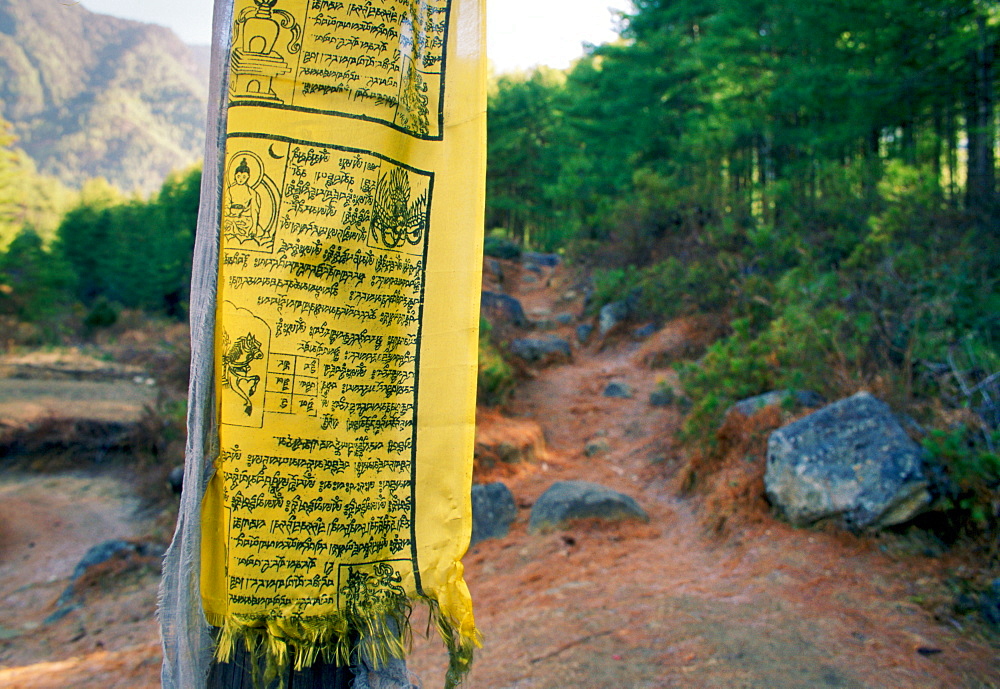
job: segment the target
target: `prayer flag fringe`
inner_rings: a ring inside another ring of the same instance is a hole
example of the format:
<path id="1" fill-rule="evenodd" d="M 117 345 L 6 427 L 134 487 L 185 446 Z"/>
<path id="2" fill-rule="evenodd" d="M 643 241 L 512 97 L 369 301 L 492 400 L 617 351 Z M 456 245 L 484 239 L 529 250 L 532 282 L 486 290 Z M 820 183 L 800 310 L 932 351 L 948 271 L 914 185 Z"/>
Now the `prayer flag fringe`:
<path id="1" fill-rule="evenodd" d="M 243 615 L 228 615 L 220 624 L 215 655 L 217 662 L 230 662 L 238 644 L 243 643 L 251 660 L 251 679 L 255 689 L 263 689 L 279 679 L 278 689 L 284 689 L 283 678 L 291 666 L 297 671 L 310 667 L 318 661 L 345 667 L 357 664 L 362 657 L 376 671 L 392 659 L 404 659 L 412 646 L 411 616 L 414 602 L 402 597 L 391 604 L 370 606 L 365 610 L 349 609 L 324 617 L 266 619 Z M 439 633 L 449 653 L 449 665 L 446 675 L 445 689 L 452 689 L 461 683 L 471 668 L 475 648 L 481 647 L 481 637 L 477 629 L 462 629 L 468 626 L 442 611 L 440 603 L 428 596 L 416 600 L 428 606 L 429 616 L 427 634 L 434 628 Z"/>

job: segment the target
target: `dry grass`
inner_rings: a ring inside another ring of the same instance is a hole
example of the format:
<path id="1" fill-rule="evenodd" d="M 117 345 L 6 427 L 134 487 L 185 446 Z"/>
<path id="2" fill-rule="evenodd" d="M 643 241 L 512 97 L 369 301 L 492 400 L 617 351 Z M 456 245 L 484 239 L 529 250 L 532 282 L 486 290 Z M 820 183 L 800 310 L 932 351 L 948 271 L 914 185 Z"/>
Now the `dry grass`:
<path id="1" fill-rule="evenodd" d="M 678 475 L 677 481 L 682 493 L 700 495 L 703 500 L 702 514 L 710 530 L 720 533 L 751 524 L 757 524 L 770 519 L 770 506 L 765 497 L 764 478 L 766 466 L 767 438 L 772 431 L 788 423 L 793 418 L 774 404 L 761 409 L 749 417 L 734 411 L 729 413 L 717 433 L 715 447 L 692 451 Z"/>

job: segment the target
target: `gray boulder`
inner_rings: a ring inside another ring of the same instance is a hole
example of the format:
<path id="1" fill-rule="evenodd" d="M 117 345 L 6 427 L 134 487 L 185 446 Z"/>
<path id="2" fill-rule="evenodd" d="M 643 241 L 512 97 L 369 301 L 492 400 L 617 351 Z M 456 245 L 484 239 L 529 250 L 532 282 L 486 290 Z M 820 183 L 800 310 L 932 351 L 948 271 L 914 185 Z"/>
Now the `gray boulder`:
<path id="1" fill-rule="evenodd" d="M 574 519 L 595 518 L 611 521 L 628 519 L 648 522 L 648 515 L 631 497 L 597 484 L 583 481 L 559 481 L 549 487 L 535 503 L 532 509 L 529 524 L 529 532 L 533 533 L 559 528 Z"/>
<path id="2" fill-rule="evenodd" d="M 584 448 L 584 454 L 588 457 L 592 457 L 604 454 L 610 451 L 611 447 L 609 442 L 606 439 L 600 438 L 587 442 Z"/>
<path id="3" fill-rule="evenodd" d="M 70 582 L 56 602 L 56 610 L 44 620 L 44 624 L 53 624 L 70 612 L 80 606 L 76 588 L 78 581 L 92 568 L 114 559 L 117 559 L 135 566 L 145 564 L 158 567 L 165 553 L 165 548 L 159 544 L 121 540 L 110 540 L 91 547 L 77 564 L 70 578 Z"/>
<path id="4" fill-rule="evenodd" d="M 529 252 L 524 252 L 522 255 L 522 263 L 527 263 L 534 264 L 538 266 L 549 267 L 555 267 L 559 265 L 561 261 L 561 257 L 557 254 Z"/>
<path id="5" fill-rule="evenodd" d="M 508 295 L 484 290 L 481 295 L 481 307 L 484 317 L 494 323 L 511 323 L 520 327 L 528 326 L 528 322 L 521 304 L 517 299 Z"/>
<path id="6" fill-rule="evenodd" d="M 598 329 L 601 337 L 605 336 L 619 325 L 627 320 L 631 311 L 628 301 L 618 301 L 607 304 L 600 309 L 598 320 Z"/>
<path id="7" fill-rule="evenodd" d="M 608 397 L 626 399 L 632 398 L 634 393 L 631 387 L 625 383 L 620 381 L 612 381 L 608 383 L 603 392 L 603 396 Z"/>
<path id="8" fill-rule="evenodd" d="M 811 408 L 819 407 L 825 404 L 826 400 L 816 392 L 804 390 L 776 390 L 747 398 L 736 403 L 728 410 L 727 414 L 734 411 L 738 412 L 748 417 L 767 406 L 784 404 L 789 398 L 796 407 Z"/>
<path id="9" fill-rule="evenodd" d="M 649 398 L 649 404 L 652 406 L 668 406 L 674 403 L 677 398 L 676 394 L 672 388 L 668 387 L 661 387 L 651 392 Z"/>
<path id="10" fill-rule="evenodd" d="M 513 340 L 510 344 L 510 352 L 514 355 L 529 363 L 542 365 L 559 361 L 569 361 L 572 356 L 571 347 L 568 341 L 557 337 L 552 336 L 545 338 L 523 338 Z"/>
<path id="11" fill-rule="evenodd" d="M 472 487 L 472 533 L 470 546 L 487 539 L 504 538 L 509 532 L 510 525 L 516 517 L 517 511 L 516 505 L 512 494 L 505 484 L 498 482 L 487 484 L 477 484 Z"/>
<path id="12" fill-rule="evenodd" d="M 771 502 L 793 525 L 804 526 L 825 520 L 833 520 L 850 529 L 880 528 L 905 522 L 925 509 L 932 500 L 922 471 L 923 450 L 908 437 L 887 405 L 865 391 L 832 404 L 775 431 L 769 436 L 764 487 Z"/>
<path id="13" fill-rule="evenodd" d="M 587 341 L 594 328 L 593 324 L 587 323 L 577 325 L 576 334 L 577 339 L 581 344 Z"/>
<path id="14" fill-rule="evenodd" d="M 180 465 L 172 469 L 168 475 L 167 479 L 168 485 L 172 493 L 176 495 L 181 494 L 183 486 L 184 466 Z"/>

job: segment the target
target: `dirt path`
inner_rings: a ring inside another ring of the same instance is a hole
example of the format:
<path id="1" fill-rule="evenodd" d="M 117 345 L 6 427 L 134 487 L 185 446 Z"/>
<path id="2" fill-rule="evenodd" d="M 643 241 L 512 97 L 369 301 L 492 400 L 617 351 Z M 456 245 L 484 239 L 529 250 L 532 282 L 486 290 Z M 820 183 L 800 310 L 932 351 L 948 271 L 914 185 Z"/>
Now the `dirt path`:
<path id="1" fill-rule="evenodd" d="M 156 577 L 150 562 L 124 572 L 121 566 L 93 573 L 89 581 L 83 580 L 71 604 L 61 607 L 57 603 L 67 587 L 75 567 L 90 547 L 109 540 L 133 538 L 142 533 L 144 517 L 137 512 L 138 502 L 120 478 L 111 474 L 95 475 L 76 472 L 50 475 L 5 475 L 0 486 L 0 687 L 7 689 L 32 689 L 153 687 L 158 674 L 159 643 L 155 621 Z M 64 616 L 52 616 L 63 608 Z"/>
<path id="2" fill-rule="evenodd" d="M 0 474 L 0 686 L 4 689 L 120 689 L 158 686 L 159 646 L 155 616 L 157 577 L 155 557 L 114 560 L 93 570 L 78 582 L 70 600 L 60 603 L 78 563 L 90 548 L 107 541 L 139 539 L 149 534 L 155 515 L 144 512 L 135 493 L 135 474 L 114 463 L 102 464 L 98 452 L 84 460 L 69 451 L 55 457 L 39 456 L 17 464 L 18 470 L 5 463 Z M 156 399 L 156 389 L 141 369 L 103 362 L 72 350 L 0 358 L 0 433 L 28 432 L 28 444 L 42 445 L 58 436 L 56 446 L 79 443 L 100 447 L 111 434 L 128 432 Z"/>
<path id="3" fill-rule="evenodd" d="M 900 689 L 1000 687 L 997 647 L 969 632 L 939 623 L 912 601 L 954 564 L 941 557 L 897 556 L 891 540 L 870 540 L 792 529 L 770 519 L 716 536 L 707 531 L 697 500 L 677 497 L 672 436 L 680 420 L 675 408 L 651 407 L 646 400 L 661 375 L 638 364 L 639 344 L 627 340 L 603 349 L 576 349 L 573 362 L 540 370 L 517 391 L 507 413 L 543 425 L 548 451 L 535 464 L 518 466 L 502 475 L 519 503 L 519 516 L 507 538 L 479 543 L 464 560 L 485 642 L 466 686 L 470 689 L 604 689 L 635 688 L 816 689 L 826 687 Z M 7 523 L 0 560 L 0 687 L 7 689 L 151 689 L 158 686 L 159 651 L 154 617 L 156 578 L 141 571 L 117 580 L 113 589 L 88 591 L 85 605 L 52 625 L 41 626 L 79 553 L 113 534 L 127 536 L 136 523 L 121 483 L 67 475 L 0 486 L 0 523 Z M 617 525 L 581 524 L 563 532 L 531 537 L 526 530 L 531 505 L 552 482 L 566 479 L 594 480 L 633 496 L 650 515 L 650 524 Z M 505 287 L 521 299 L 531 318 L 540 321 L 579 311 L 579 301 L 560 299 L 569 287 L 559 271 L 522 283 L 513 269 Z M 438 638 L 417 638 L 410 665 L 425 689 L 441 688 L 446 660 Z M 610 380 L 625 382 L 634 389 L 633 399 L 604 398 L 601 393 Z M 590 456 L 583 450 L 590 441 L 604 441 L 606 449 Z M 572 340 L 571 324 L 549 331 Z M 70 481 L 57 487 L 44 482 L 55 478 Z"/>
<path id="4" fill-rule="evenodd" d="M 627 340 L 598 352 L 595 346 L 575 350 L 573 362 L 544 369 L 517 391 L 509 412 L 538 420 L 544 427 L 549 452 L 545 462 L 503 478 L 519 503 L 519 516 L 508 538 L 479 543 L 464 560 L 485 642 L 467 684 L 470 689 L 588 689 L 686 687 L 777 689 L 833 687 L 900 689 L 1000 686 L 997 646 L 937 622 L 911 599 L 945 564 L 938 559 L 918 557 L 895 558 L 883 542 L 791 529 L 772 519 L 721 538 L 708 533 L 692 499 L 679 499 L 672 481 L 671 437 L 680 420 L 676 410 L 648 405 L 648 397 L 661 374 L 638 365 L 639 345 Z M 531 504 L 555 480 L 592 480 L 634 496 L 650 515 L 650 524 L 609 526 L 582 524 L 561 533 L 531 537 L 525 532 Z M 572 310 L 579 305 L 557 301 L 564 289 L 559 272 L 512 291 L 533 318 Z M 426 687 L 441 687 L 444 657 L 436 640 L 419 640 L 410 665 Z M 625 382 L 635 390 L 633 399 L 608 399 L 600 394 L 610 380 Z M 591 440 L 605 440 L 608 450 L 588 457 L 583 448 Z M 555 332 L 571 340 L 570 326 Z"/>

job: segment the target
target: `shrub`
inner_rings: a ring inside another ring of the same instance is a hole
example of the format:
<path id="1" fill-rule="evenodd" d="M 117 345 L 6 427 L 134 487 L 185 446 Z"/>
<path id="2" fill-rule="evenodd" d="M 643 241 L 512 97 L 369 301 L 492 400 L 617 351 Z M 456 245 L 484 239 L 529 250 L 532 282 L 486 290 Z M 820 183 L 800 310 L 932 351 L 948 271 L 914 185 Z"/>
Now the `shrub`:
<path id="1" fill-rule="evenodd" d="M 595 312 L 607 303 L 624 300 L 631 301 L 635 318 L 644 319 L 667 320 L 678 316 L 702 312 L 714 312 L 723 309 L 730 299 L 730 289 L 733 273 L 716 260 L 696 261 L 686 263 L 672 257 L 644 268 L 631 267 L 596 270 L 593 280 L 593 290 L 590 303 L 590 312 Z"/>
<path id="2" fill-rule="evenodd" d="M 521 247 L 513 241 L 505 237 L 494 234 L 490 234 L 484 238 L 484 254 L 494 258 L 514 260 L 519 259 L 522 252 Z"/>
<path id="3" fill-rule="evenodd" d="M 692 412 L 686 420 L 682 432 L 682 439 L 700 445 L 711 444 L 726 409 L 740 399 L 777 389 L 809 389 L 831 398 L 850 391 L 843 388 L 845 382 L 835 377 L 832 372 L 861 368 L 866 344 L 871 339 L 872 319 L 862 312 L 852 312 L 843 305 L 844 290 L 834 273 L 814 271 L 804 267 L 790 270 L 774 285 L 772 299 L 767 308 L 769 318 L 744 316 L 733 321 L 731 334 L 713 344 L 699 362 L 679 364 L 678 369 L 686 394 L 694 401 Z"/>
<path id="4" fill-rule="evenodd" d="M 993 432 L 986 437 L 977 430 L 961 424 L 954 428 L 946 430 L 931 430 L 923 442 L 924 447 L 946 472 L 954 488 L 951 494 L 944 496 L 943 504 L 944 512 L 957 511 L 959 523 L 970 523 L 982 530 L 997 528 L 1000 515 L 1000 455 L 989 447 L 1000 447 L 1000 432 Z"/>
<path id="5" fill-rule="evenodd" d="M 503 357 L 499 349 L 492 339 L 492 327 L 487 320 L 481 318 L 478 352 L 477 401 L 482 404 L 489 406 L 497 406 L 503 404 L 513 390 L 516 382 L 514 369 Z"/>

